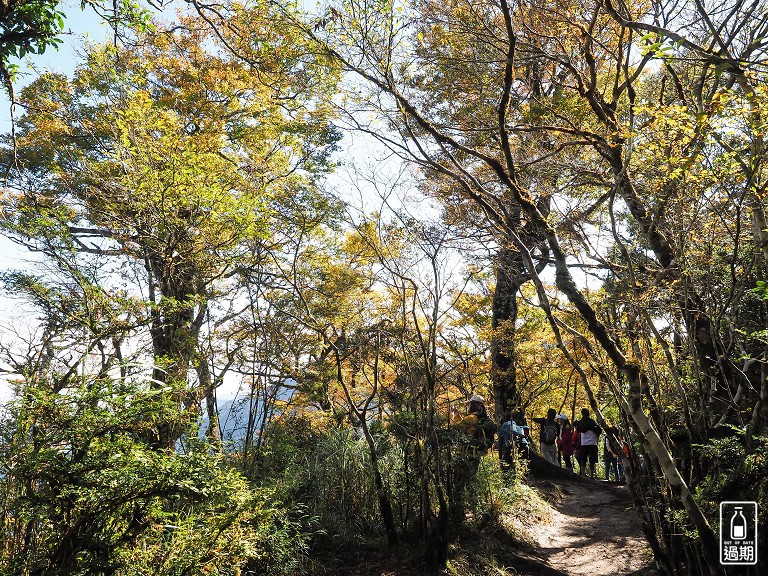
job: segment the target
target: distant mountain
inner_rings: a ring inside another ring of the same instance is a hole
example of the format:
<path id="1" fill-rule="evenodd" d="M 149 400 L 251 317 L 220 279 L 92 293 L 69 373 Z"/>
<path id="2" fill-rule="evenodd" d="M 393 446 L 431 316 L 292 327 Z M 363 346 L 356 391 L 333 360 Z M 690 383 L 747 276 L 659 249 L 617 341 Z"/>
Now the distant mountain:
<path id="1" fill-rule="evenodd" d="M 233 398 L 223 398 L 217 399 L 222 440 L 237 443 L 244 440 L 248 423 L 249 407 L 249 396 L 242 394 Z M 293 387 L 296 383 L 293 379 L 285 379 L 286 386 L 278 390 L 277 399 L 285 402 L 289 402 L 294 392 Z M 260 397 L 252 400 L 255 423 L 256 432 L 263 413 L 263 403 Z M 205 403 L 202 407 L 203 417 L 201 423 L 200 432 L 201 438 L 208 428 L 208 418 Z"/>
<path id="2" fill-rule="evenodd" d="M 242 442 L 246 435 L 246 429 L 248 422 L 248 410 L 249 404 L 247 398 L 237 398 L 233 399 L 225 399 L 219 400 L 218 405 L 221 434 L 223 441 Z M 208 417 L 205 406 L 203 404 L 203 417 L 200 429 L 200 435 L 202 436 L 208 428 Z M 259 405 L 254 418 L 260 418 L 261 410 Z"/>

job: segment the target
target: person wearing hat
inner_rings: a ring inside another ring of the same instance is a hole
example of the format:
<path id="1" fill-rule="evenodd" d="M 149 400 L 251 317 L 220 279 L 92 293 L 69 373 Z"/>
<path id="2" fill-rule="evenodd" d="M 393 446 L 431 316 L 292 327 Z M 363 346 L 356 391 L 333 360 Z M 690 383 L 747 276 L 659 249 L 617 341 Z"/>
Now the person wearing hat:
<path id="1" fill-rule="evenodd" d="M 496 425 L 488 416 L 484 398 L 478 394 L 474 394 L 466 401 L 467 409 L 467 414 L 454 426 L 464 431 L 469 437 L 466 448 L 456 459 L 452 464 L 454 481 L 454 492 L 451 505 L 451 514 L 459 523 L 463 518 L 467 495 L 466 494 L 467 487 L 476 475 L 481 456 L 487 452 L 493 444 L 494 437 L 497 430 Z M 453 416 L 459 418 L 460 414 L 454 409 Z"/>
<path id="2" fill-rule="evenodd" d="M 496 432 L 496 425 L 488 416 L 483 396 L 474 393 L 466 402 L 467 408 L 467 415 L 462 418 L 456 425 L 467 433 L 473 440 L 470 448 L 474 453 L 474 455 L 481 455 L 481 453 L 486 453 L 493 444 L 493 438 Z M 454 415 L 458 415 L 458 411 L 454 410 Z"/>
<path id="3" fill-rule="evenodd" d="M 486 411 L 484 397 L 478 394 L 473 394 L 466 402 L 468 409 L 468 413 L 473 413 L 477 411 Z"/>

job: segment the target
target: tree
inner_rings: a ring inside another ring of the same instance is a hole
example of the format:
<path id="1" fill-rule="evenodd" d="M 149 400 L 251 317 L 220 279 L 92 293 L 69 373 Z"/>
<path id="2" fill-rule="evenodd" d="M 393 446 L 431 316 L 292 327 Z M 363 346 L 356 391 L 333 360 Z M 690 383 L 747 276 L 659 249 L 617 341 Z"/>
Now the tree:
<path id="1" fill-rule="evenodd" d="M 146 444 L 146 434 L 159 424 L 177 422 L 179 413 L 170 395 L 151 381 L 151 367 L 139 368 L 126 357 L 121 376 L 110 374 L 109 364 L 114 361 L 101 345 L 100 363 L 86 347 L 93 335 L 59 313 L 65 305 L 74 316 L 99 309 L 92 295 L 70 293 L 71 299 L 59 298 L 61 293 L 16 275 L 11 286 L 17 296 L 26 295 L 36 300 L 35 309 L 41 316 L 42 328 L 21 347 L 19 340 L 2 348 L 2 362 L 19 393 L 5 408 L 0 423 L 2 466 L 0 523 L 3 539 L 0 567 L 4 572 L 23 575 L 62 574 L 121 574 L 136 570 L 175 575 L 182 571 L 233 570 L 247 567 L 283 565 L 287 572 L 296 560 L 296 551 L 303 547 L 284 508 L 279 513 L 273 493 L 252 491 L 245 479 L 220 456 L 213 456 L 207 444 L 193 442 L 183 450 L 158 450 Z M 290 550 L 290 557 L 281 557 L 280 547 Z"/>
<path id="2" fill-rule="evenodd" d="M 67 273 L 80 274 L 80 265 L 101 268 L 99 290 L 108 294 L 109 273 L 120 269 L 137 284 L 126 284 L 126 295 L 140 305 L 151 343 L 155 382 L 172 384 L 189 417 L 195 417 L 202 397 L 212 401 L 210 370 L 197 345 L 210 303 L 237 272 L 245 244 L 267 234 L 273 200 L 313 189 L 315 176 L 323 171 L 335 137 L 323 108 L 310 101 L 315 93 L 329 89 L 325 83 L 307 87 L 300 77 L 313 61 L 292 37 L 280 36 L 261 54 L 261 82 L 249 66 L 211 53 L 209 45 L 219 38 L 191 18 L 173 33 L 156 32 L 144 38 L 142 46 L 130 51 L 105 48 L 92 51 L 87 66 L 80 69 L 73 81 L 47 74 L 21 93 L 23 103 L 36 102 L 20 121 L 18 160 L 6 155 L 6 163 L 19 162 L 10 184 L 16 193 L 6 193 L 4 230 L 22 243 L 56 260 Z M 158 445 L 172 446 L 181 429 L 158 430 Z M 197 370 L 197 385 L 187 387 L 189 368 Z"/>
<path id="3" fill-rule="evenodd" d="M 401 134 L 381 137 L 394 149 L 435 173 L 453 180 L 464 197 L 474 203 L 514 245 L 534 283 L 558 344 L 590 393 L 589 379 L 562 338 L 545 286 L 535 273 L 539 242 L 544 244 L 559 289 L 577 310 L 593 343 L 601 347 L 620 377 L 612 390 L 618 404 L 643 438 L 670 487 L 698 532 L 707 567 L 701 569 L 718 574 L 721 569 L 712 554 L 717 542 L 708 521 L 675 464 L 666 435 L 643 409 L 647 377 L 633 358 L 632 333 L 616 332 L 573 279 L 573 262 L 581 257 L 579 242 L 589 245 L 577 229 L 599 209 L 606 208 L 616 233 L 617 204 L 626 206 L 630 220 L 661 269 L 655 281 L 666 277 L 676 312 L 689 339 L 692 358 L 702 390 L 710 390 L 703 419 L 711 423 L 728 406 L 731 420 L 740 376 L 728 354 L 710 304 L 690 271 L 681 265 L 683 253 L 673 239 L 683 222 L 667 211 L 673 196 L 683 205 L 691 199 L 682 194 L 674 176 L 705 155 L 707 139 L 719 134 L 714 124 L 694 128 L 693 138 L 682 144 L 681 161 L 654 176 L 655 166 L 642 163 L 638 148 L 653 139 L 639 135 L 648 127 L 638 113 L 643 99 L 652 93 L 663 109 L 687 79 L 673 70 L 662 86 L 647 64 L 655 58 L 664 59 L 664 43 L 635 35 L 645 16 L 622 16 L 600 4 L 570 4 L 466 3 L 459 1 L 436 6 L 416 3 L 403 10 L 388 2 L 349 2 L 336 6 L 306 34 L 326 41 L 326 50 L 365 82 L 371 91 L 355 93 L 358 100 L 383 117 Z M 756 5 L 737 2 L 733 11 L 719 12 L 725 20 L 709 27 L 734 37 L 745 48 L 751 73 L 760 74 L 751 58 L 762 49 L 762 18 L 750 19 Z M 715 93 L 727 66 L 716 48 L 704 48 L 705 76 L 690 85 L 702 94 Z M 585 206 L 554 215 L 542 204 L 540 191 L 549 185 Z M 691 50 L 682 34 L 643 28 L 676 40 L 683 50 Z M 692 18 L 704 23 L 710 11 L 699 6 Z M 716 122 L 707 107 L 696 112 L 707 123 Z M 643 188 L 652 179 L 665 182 L 660 191 Z M 451 70 L 450 83 L 441 84 L 443 66 Z M 555 165 L 561 171 L 550 180 L 546 179 Z M 596 354 L 592 345 L 580 338 L 581 345 Z M 431 19 L 433 12 L 444 16 L 442 23 Z M 598 252 L 587 255 L 605 263 Z"/>
<path id="4" fill-rule="evenodd" d="M 43 53 L 48 47 L 57 47 L 61 40 L 56 36 L 62 31 L 64 24 L 63 13 L 56 9 L 59 4 L 59 0 L 13 0 L 0 6 L 0 21 L 3 22 L 2 34 L 0 34 L 0 77 L 6 90 L 12 94 L 12 87 L 11 83 L 13 68 L 9 62 L 10 57 L 22 58 L 29 53 Z"/>

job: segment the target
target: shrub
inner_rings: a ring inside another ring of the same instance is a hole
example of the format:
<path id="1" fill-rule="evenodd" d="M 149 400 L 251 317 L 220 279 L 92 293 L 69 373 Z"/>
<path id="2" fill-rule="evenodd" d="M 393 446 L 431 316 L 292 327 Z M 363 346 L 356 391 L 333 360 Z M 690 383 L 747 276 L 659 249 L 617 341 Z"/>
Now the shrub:
<path id="1" fill-rule="evenodd" d="M 269 490 L 252 490 L 243 476 L 202 443 L 195 443 L 187 453 L 152 448 L 146 443 L 147 433 L 172 413 L 166 395 L 153 389 L 128 389 L 121 384 L 101 380 L 86 387 L 56 394 L 46 390 L 28 388 L 2 424 L 6 439 L 2 446 L 2 534 L 5 544 L 0 557 L 0 572 L 24 575 L 45 574 L 148 574 L 169 575 L 193 573 L 236 574 L 240 567 L 258 566 L 261 573 L 276 574 L 292 570 L 306 542 Z"/>

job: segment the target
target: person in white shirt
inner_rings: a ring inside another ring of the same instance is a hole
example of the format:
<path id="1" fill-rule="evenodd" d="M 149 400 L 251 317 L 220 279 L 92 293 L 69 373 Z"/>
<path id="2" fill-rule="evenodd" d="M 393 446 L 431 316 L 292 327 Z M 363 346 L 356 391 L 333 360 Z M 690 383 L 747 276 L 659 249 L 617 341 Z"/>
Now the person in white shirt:
<path id="1" fill-rule="evenodd" d="M 581 412 L 582 416 L 581 420 L 576 425 L 581 435 L 581 452 L 580 456 L 584 465 L 582 463 L 580 473 L 584 476 L 586 469 L 586 463 L 589 462 L 590 476 L 595 478 L 595 469 L 598 458 L 598 437 L 603 431 L 590 416 L 590 412 L 587 408 L 583 408 Z"/>

